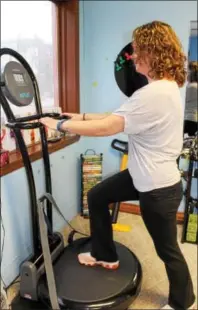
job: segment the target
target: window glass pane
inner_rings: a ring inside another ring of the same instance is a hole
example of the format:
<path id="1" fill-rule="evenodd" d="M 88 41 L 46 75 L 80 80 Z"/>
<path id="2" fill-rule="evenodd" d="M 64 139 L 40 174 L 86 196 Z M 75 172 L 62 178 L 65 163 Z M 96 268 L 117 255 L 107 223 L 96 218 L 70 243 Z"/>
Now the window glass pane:
<path id="1" fill-rule="evenodd" d="M 48 108 L 54 107 L 55 104 L 54 99 L 54 76 L 53 47 L 53 27 L 52 8 L 53 4 L 49 1 L 1 1 L 1 47 L 6 47 L 14 49 L 18 52 L 28 61 L 36 76 L 39 86 L 42 105 L 45 109 Z M 13 105 L 11 106 L 15 114 L 22 115 L 34 112 L 34 105 L 20 108 Z M 1 60 L 1 71 L 4 66 L 11 58 L 9 57 L 3 56 Z"/>

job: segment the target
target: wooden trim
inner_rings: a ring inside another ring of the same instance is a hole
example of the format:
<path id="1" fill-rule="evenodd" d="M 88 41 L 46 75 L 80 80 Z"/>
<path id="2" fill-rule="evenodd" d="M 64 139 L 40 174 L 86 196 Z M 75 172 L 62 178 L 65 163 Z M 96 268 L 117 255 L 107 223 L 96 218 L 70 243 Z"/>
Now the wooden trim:
<path id="1" fill-rule="evenodd" d="M 184 220 L 184 213 L 182 212 L 178 212 L 177 215 L 177 223 L 179 224 L 183 224 Z"/>
<path id="2" fill-rule="evenodd" d="M 122 212 L 134 214 L 139 215 L 141 215 L 139 205 L 125 203 L 121 203 L 120 206 L 120 211 Z"/>
<path id="3" fill-rule="evenodd" d="M 0 169 L 0 175 L 1 177 L 6 175 L 24 166 L 20 151 L 11 151 L 9 157 L 10 163 L 5 166 L 1 168 Z M 78 136 L 70 136 L 62 138 L 59 142 L 54 143 L 50 143 L 48 144 L 48 148 L 49 154 L 53 153 L 61 149 L 78 141 L 79 141 L 80 137 Z M 29 147 L 28 148 L 28 152 L 30 157 L 30 161 L 33 162 L 41 158 L 42 158 L 42 150 L 41 145 L 42 144 L 38 143 Z"/>
<path id="4" fill-rule="evenodd" d="M 60 1 L 55 4 L 55 9 L 54 13 L 55 23 L 54 40 L 55 50 L 54 57 L 56 82 L 55 89 L 55 96 L 56 100 L 63 111 L 78 113 L 80 108 L 79 107 L 79 0 L 70 0 L 68 1 Z"/>
<path id="5" fill-rule="evenodd" d="M 123 212 L 132 214 L 141 215 L 140 210 L 140 209 L 139 205 L 130 204 L 126 203 L 121 203 L 120 206 L 120 212 Z M 180 212 L 179 212 L 177 214 L 177 222 L 178 224 L 182 224 L 184 220 L 184 213 Z"/>
<path id="6" fill-rule="evenodd" d="M 52 15 L 52 21 L 53 25 L 52 26 L 53 44 L 53 64 L 54 82 L 54 98 L 55 106 L 60 106 L 60 101 L 61 103 L 59 96 L 59 82 L 60 78 L 59 73 L 58 67 L 59 68 L 58 43 L 57 45 L 58 31 L 58 18 L 56 6 L 55 1 L 50 1 L 53 2 Z"/>

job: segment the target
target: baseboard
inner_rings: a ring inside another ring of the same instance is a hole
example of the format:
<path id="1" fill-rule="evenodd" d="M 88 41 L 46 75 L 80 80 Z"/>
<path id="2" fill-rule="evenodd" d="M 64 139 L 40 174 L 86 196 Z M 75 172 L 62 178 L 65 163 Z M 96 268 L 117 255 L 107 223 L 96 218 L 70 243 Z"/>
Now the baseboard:
<path id="1" fill-rule="evenodd" d="M 140 209 L 139 205 L 137 205 L 126 203 L 121 203 L 120 206 L 120 212 L 123 212 L 132 214 L 141 215 L 140 210 Z M 182 224 L 184 220 L 184 213 L 180 212 L 178 212 L 177 215 L 177 222 L 178 224 Z"/>

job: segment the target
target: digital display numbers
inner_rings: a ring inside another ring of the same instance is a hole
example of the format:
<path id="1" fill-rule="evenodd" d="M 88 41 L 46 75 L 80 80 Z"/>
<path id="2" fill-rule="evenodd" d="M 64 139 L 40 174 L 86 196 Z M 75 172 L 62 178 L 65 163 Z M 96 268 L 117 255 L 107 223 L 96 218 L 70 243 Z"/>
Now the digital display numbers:
<path id="1" fill-rule="evenodd" d="M 26 86 L 26 85 L 23 74 L 17 73 L 18 74 L 14 73 L 14 75 L 13 73 L 14 79 L 18 86 Z"/>

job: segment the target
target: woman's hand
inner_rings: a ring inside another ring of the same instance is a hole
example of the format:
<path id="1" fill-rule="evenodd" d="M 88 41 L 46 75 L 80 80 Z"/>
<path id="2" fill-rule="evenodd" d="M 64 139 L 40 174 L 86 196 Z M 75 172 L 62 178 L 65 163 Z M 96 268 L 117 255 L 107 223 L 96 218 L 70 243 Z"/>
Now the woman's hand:
<path id="1" fill-rule="evenodd" d="M 59 121 L 49 117 L 44 117 L 46 118 L 42 118 L 38 120 L 44 125 L 53 130 L 56 130 L 57 128 L 57 124 Z"/>
<path id="2" fill-rule="evenodd" d="M 83 120 L 83 114 L 75 113 L 63 113 L 61 114 L 69 117 L 70 117 L 72 121 L 79 121 Z"/>

